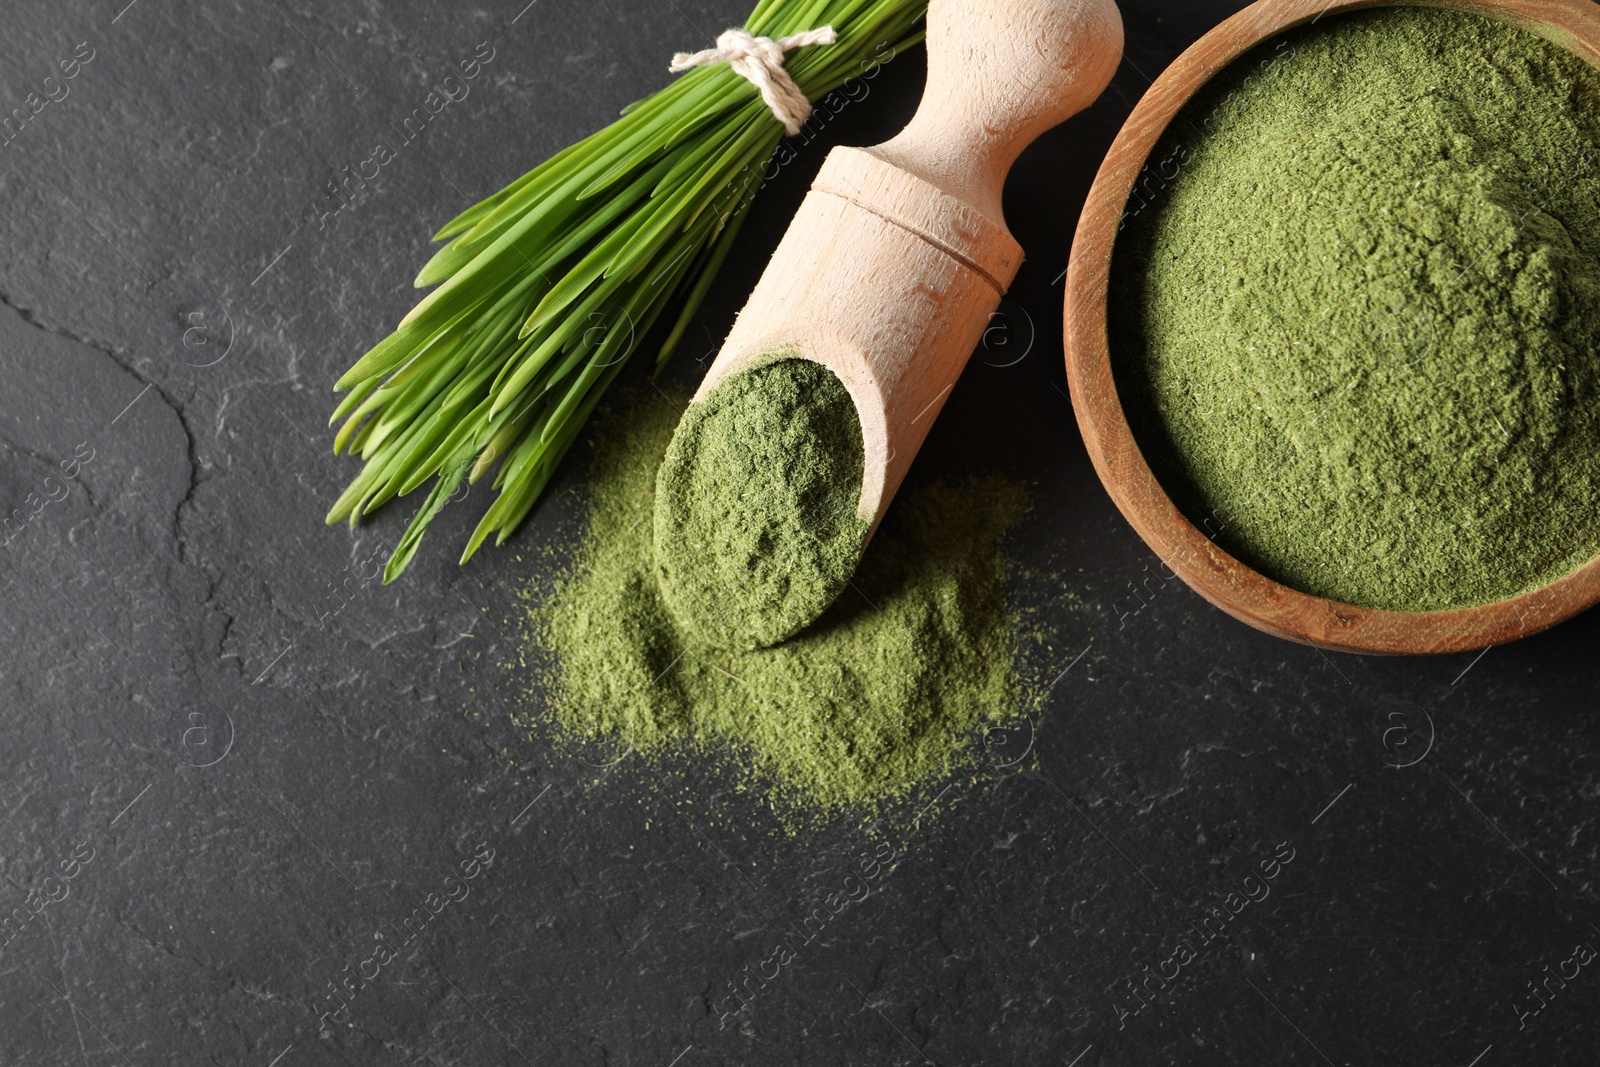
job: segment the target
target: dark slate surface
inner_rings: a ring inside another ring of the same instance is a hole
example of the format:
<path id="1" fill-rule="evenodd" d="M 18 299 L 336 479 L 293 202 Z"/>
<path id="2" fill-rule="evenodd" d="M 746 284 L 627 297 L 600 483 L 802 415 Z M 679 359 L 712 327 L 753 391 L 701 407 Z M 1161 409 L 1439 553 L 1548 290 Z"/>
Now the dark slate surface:
<path id="1" fill-rule="evenodd" d="M 329 383 L 406 308 L 434 226 L 665 81 L 667 55 L 743 17 L 737 0 L 540 0 L 529 6 L 347 0 L 27 0 L 0 13 L 0 109 L 10 111 L 77 52 L 76 76 L 0 152 L 0 503 L 31 516 L 0 557 L 0 913 L 19 908 L 0 948 L 0 1064 L 807 1064 L 1581 1064 L 1595 1062 L 1600 967 L 1570 962 L 1579 943 L 1596 944 L 1595 617 L 1487 655 L 1405 662 L 1324 655 L 1253 633 L 1152 575 L 1157 561 L 1120 520 L 1091 473 L 1062 390 L 1059 307 L 1070 232 L 1101 154 L 1150 77 L 1236 3 L 1128 3 L 1129 58 L 1103 103 L 1028 152 L 1008 192 L 1013 227 L 1032 254 L 1007 308 L 1013 330 L 970 368 L 922 458 L 918 475 L 996 468 L 1038 482 L 1040 506 L 1021 540 L 1063 634 L 1030 766 L 999 745 L 993 773 L 946 792 L 941 816 L 787 835 L 716 772 L 625 763 L 604 772 L 552 750 L 508 721 L 530 679 L 506 668 L 521 639 L 518 597 L 562 511 L 547 508 L 516 542 L 460 572 L 452 560 L 483 499 L 449 511 L 406 580 L 386 590 L 363 577 L 407 521 L 405 505 L 354 535 L 320 521 L 353 466 L 328 454 Z M 721 337 L 823 156 L 820 142 L 783 174 L 695 331 Z M 465 99 L 442 112 L 357 201 L 341 206 L 325 192 L 482 44 L 492 56 Z M 906 57 L 827 130 L 831 143 L 871 143 L 906 120 L 920 91 L 921 58 Z M 1128 983 L 1177 969 L 1165 993 L 1139 1012 Z M 1238 915 L 1202 934 L 1207 908 L 1249 891 Z M 730 986 L 763 969 L 772 977 L 737 1013 Z M 423 905 L 452 871 L 474 873 L 440 910 Z M 367 976 L 335 1017 L 332 984 L 358 971 Z M 691 347 L 672 373 L 686 387 L 702 370 Z M 1532 999 L 1546 967 L 1577 975 Z"/>

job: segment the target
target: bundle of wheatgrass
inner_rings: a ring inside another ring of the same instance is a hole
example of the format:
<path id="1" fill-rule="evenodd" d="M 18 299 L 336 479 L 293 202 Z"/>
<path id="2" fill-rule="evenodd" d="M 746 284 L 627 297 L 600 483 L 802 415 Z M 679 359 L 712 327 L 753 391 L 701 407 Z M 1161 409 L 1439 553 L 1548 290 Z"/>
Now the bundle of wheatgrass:
<path id="1" fill-rule="evenodd" d="M 474 483 L 493 468 L 498 494 L 461 555 L 464 563 L 492 533 L 502 544 L 526 517 L 604 391 L 667 308 L 678 312 L 661 348 L 656 369 L 670 356 L 721 266 L 786 128 L 753 83 L 726 62 L 694 68 L 668 88 L 628 108 L 619 121 L 559 154 L 446 225 L 436 239 L 453 238 L 419 273 L 417 287 L 437 286 L 388 337 L 359 360 L 336 386 L 350 391 L 331 421 L 345 420 L 334 446 L 361 456 L 366 466 L 330 510 L 329 523 L 356 519 L 436 478 L 435 485 L 386 565 L 385 582 L 404 571 L 431 521 L 467 480 Z M 807 99 L 814 100 L 919 40 L 925 0 L 760 0 L 745 28 L 753 36 L 777 40 L 832 26 L 836 43 L 794 48 L 782 67 Z"/>

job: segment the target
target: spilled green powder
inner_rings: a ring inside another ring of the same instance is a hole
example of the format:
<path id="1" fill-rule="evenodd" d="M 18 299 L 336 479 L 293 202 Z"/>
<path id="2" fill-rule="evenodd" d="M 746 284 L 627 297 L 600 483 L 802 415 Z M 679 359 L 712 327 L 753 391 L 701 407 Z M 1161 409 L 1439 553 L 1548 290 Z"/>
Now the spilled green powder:
<path id="1" fill-rule="evenodd" d="M 650 531 L 656 471 L 681 410 L 678 405 L 655 396 L 612 421 L 625 430 L 597 452 L 591 469 L 586 524 L 570 572 L 536 613 L 537 643 L 552 656 L 544 689 L 555 723 L 568 740 L 651 756 L 680 752 L 730 755 L 750 769 L 776 803 L 816 811 L 866 807 L 908 796 L 924 783 L 973 763 L 982 748 L 980 724 L 1009 719 L 1020 710 L 1015 624 L 1007 609 L 1002 540 L 1027 508 L 1024 489 L 993 476 L 905 491 L 862 560 L 854 585 L 812 628 L 786 644 L 765 650 L 727 651 L 688 640 L 659 593 Z"/>
<path id="2" fill-rule="evenodd" d="M 859 417 L 849 393 L 831 370 L 811 360 L 783 359 L 731 377 L 703 402 L 690 407 L 669 447 L 658 477 L 654 532 L 660 584 L 670 610 L 690 634 L 717 647 L 749 650 L 778 644 L 812 623 L 845 589 L 858 564 L 870 524 L 857 516 L 863 484 L 863 443 Z"/>
<path id="3" fill-rule="evenodd" d="M 1497 601 L 1559 577 L 1600 552 L 1600 73 L 1540 38 L 1476 16 L 1426 9 L 1383 9 L 1322 22 L 1262 48 L 1228 69 L 1172 123 L 1135 191 L 1113 264 L 1111 341 L 1118 387 L 1142 450 L 1180 508 L 1243 562 L 1299 590 L 1375 609 L 1442 609 Z"/>

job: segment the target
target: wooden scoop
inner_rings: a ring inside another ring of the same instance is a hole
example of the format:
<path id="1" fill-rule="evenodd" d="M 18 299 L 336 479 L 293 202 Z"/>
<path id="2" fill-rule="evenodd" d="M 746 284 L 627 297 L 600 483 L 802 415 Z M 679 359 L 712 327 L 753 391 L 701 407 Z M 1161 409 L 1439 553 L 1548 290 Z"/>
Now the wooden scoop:
<path id="1" fill-rule="evenodd" d="M 1099 96 L 1119 65 L 1123 38 L 1121 17 L 1113 0 L 932 0 L 927 18 L 928 84 L 918 112 L 903 133 L 874 149 L 836 148 L 828 159 L 694 399 L 702 402 L 723 380 L 779 354 L 819 362 L 836 372 L 859 411 L 866 452 L 860 514 L 875 529 L 1023 260 L 1023 251 L 1006 227 L 1001 204 L 1004 181 L 1017 157 L 1036 137 L 1085 108 Z"/>

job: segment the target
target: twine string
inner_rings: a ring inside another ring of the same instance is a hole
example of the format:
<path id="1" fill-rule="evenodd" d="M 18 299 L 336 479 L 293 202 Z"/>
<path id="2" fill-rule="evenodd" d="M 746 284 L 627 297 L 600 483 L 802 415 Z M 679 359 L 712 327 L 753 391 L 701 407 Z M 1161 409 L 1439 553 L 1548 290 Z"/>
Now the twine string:
<path id="1" fill-rule="evenodd" d="M 763 100 L 791 136 L 798 134 L 812 111 L 812 105 L 786 70 L 784 64 L 786 53 L 800 48 L 836 44 L 837 36 L 831 25 L 776 40 L 768 37 L 756 37 L 742 29 L 728 29 L 716 39 L 716 47 L 696 53 L 675 54 L 670 70 L 675 73 L 725 62 L 737 73 L 756 86 Z"/>

